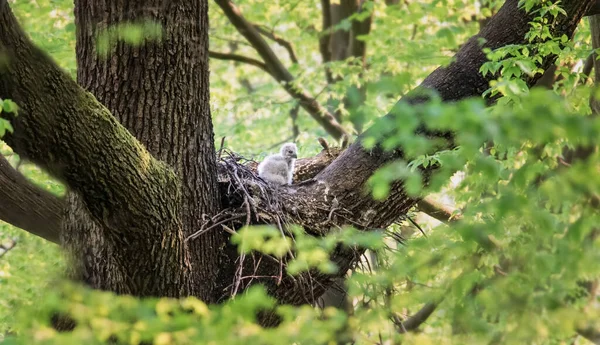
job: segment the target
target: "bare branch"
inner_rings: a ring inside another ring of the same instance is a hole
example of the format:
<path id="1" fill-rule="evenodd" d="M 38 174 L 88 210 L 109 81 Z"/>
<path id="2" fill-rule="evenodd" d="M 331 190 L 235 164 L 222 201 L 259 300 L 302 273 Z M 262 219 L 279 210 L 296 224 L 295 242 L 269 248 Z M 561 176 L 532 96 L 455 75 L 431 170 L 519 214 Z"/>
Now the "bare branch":
<path id="1" fill-rule="evenodd" d="M 267 29 L 260 25 L 254 24 L 254 27 L 263 35 L 276 42 L 287 50 L 293 63 L 297 64 L 299 63 L 296 55 L 292 45 L 290 42 L 278 36 L 272 31 L 267 30 Z"/>
<path id="2" fill-rule="evenodd" d="M 428 320 L 428 319 L 433 313 L 437 307 L 439 303 L 426 303 L 418 312 L 414 314 L 404 321 L 400 321 L 394 320 L 394 322 L 398 328 L 398 332 L 402 334 L 413 331 L 417 330 L 422 324 Z"/>
<path id="3" fill-rule="evenodd" d="M 272 75 L 271 71 L 268 68 L 265 63 L 255 59 L 237 54 L 229 53 L 224 53 L 212 51 L 209 51 L 209 57 L 212 58 L 222 60 L 227 60 L 239 62 L 251 65 L 259 68 L 268 73 Z"/>
<path id="4" fill-rule="evenodd" d="M 448 224 L 459 220 L 463 217 L 459 214 L 455 214 L 455 210 L 431 200 L 431 198 L 425 198 L 417 203 L 417 208 L 422 212 L 438 220 L 443 223 Z"/>
<path id="5" fill-rule="evenodd" d="M 337 139 L 348 132 L 346 131 L 330 112 L 319 104 L 316 100 L 300 87 L 294 84 L 294 78 L 290 73 L 283 65 L 255 27 L 244 18 L 238 8 L 230 0 L 215 0 L 230 21 L 236 28 L 249 42 L 263 59 L 271 74 L 285 89 L 291 96 L 299 100 L 302 107 L 331 135 Z"/>

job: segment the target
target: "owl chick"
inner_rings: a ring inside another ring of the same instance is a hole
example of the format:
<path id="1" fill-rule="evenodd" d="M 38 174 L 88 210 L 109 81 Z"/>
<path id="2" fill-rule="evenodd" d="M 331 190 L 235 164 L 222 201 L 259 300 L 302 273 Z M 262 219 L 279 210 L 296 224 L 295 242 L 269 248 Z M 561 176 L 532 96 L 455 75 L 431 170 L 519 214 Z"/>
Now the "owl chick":
<path id="1" fill-rule="evenodd" d="M 258 166 L 258 173 L 261 178 L 275 185 L 290 185 L 292 181 L 294 167 L 297 156 L 297 146 L 293 143 L 286 143 L 280 148 L 280 153 L 267 156 Z"/>

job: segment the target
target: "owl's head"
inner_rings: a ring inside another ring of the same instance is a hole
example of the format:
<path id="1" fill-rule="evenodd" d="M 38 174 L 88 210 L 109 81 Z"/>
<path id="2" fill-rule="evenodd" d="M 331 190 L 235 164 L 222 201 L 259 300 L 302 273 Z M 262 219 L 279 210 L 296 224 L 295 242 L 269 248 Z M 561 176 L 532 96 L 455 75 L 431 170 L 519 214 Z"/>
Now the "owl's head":
<path id="1" fill-rule="evenodd" d="M 288 160 L 295 159 L 297 158 L 297 148 L 295 144 L 293 143 L 285 143 L 281 148 L 280 153 L 282 156 Z"/>

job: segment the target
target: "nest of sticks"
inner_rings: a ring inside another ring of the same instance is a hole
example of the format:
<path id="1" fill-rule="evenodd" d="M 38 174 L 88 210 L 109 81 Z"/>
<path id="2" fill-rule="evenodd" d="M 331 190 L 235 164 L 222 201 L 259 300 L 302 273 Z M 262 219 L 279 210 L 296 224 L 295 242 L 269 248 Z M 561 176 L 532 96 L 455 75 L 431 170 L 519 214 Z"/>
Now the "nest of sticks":
<path id="1" fill-rule="evenodd" d="M 218 180 L 222 198 L 223 210 L 211 218 L 205 220 L 204 225 L 195 233 L 187 238 L 191 240 L 220 226 L 227 232 L 233 234 L 235 229 L 254 224 L 271 224 L 279 227 L 280 231 L 284 232 L 284 226 L 287 222 L 284 217 L 283 206 L 278 188 L 270 184 L 258 176 L 255 167 L 257 163 L 226 149 L 222 149 L 219 154 L 218 169 Z"/>
<path id="2" fill-rule="evenodd" d="M 218 180 L 221 193 L 223 207 L 221 212 L 205 220 L 201 228 L 195 233 L 189 236 L 186 240 L 193 240 L 210 231 L 224 231 L 232 235 L 239 229 L 245 226 L 265 224 L 272 225 L 278 229 L 282 237 L 288 237 L 294 241 L 294 237 L 289 228 L 291 224 L 303 222 L 290 198 L 298 199 L 284 186 L 273 186 L 258 176 L 257 169 L 258 163 L 221 147 L 218 153 Z M 294 258 L 294 253 L 292 251 L 280 258 L 266 254 L 254 252 L 247 255 L 242 254 L 237 257 L 234 264 L 236 272 L 234 280 L 228 289 L 228 294 L 234 297 L 257 279 L 269 287 L 291 284 L 312 287 L 312 282 L 303 281 L 308 277 L 300 276 L 291 277 L 285 273 L 288 262 Z M 324 149 L 318 156 L 297 160 L 295 177 L 296 185 L 306 183 L 340 154 L 343 148 L 332 148 L 319 140 Z"/>

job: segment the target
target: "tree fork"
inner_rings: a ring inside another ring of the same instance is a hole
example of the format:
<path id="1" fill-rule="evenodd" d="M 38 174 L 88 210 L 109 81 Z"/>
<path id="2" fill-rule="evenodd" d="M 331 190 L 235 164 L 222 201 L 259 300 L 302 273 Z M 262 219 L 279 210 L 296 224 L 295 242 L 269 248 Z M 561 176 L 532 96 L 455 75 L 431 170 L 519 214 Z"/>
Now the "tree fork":
<path id="1" fill-rule="evenodd" d="M 0 69 L 0 97 L 14 100 L 19 106 L 19 115 L 13 119 L 14 133 L 3 138 L 18 153 L 43 167 L 56 177 L 64 181 L 81 196 L 86 208 L 96 223 L 102 226 L 104 234 L 121 245 L 116 260 L 133 260 L 123 267 L 130 278 L 131 291 L 139 295 L 155 295 L 180 296 L 189 290 L 190 267 L 182 239 L 181 222 L 179 218 L 181 196 L 179 179 L 167 165 L 156 159 L 90 94 L 84 91 L 51 61 L 48 56 L 32 44 L 20 28 L 6 0 L 0 0 L 0 54 L 2 58 Z M 154 275 L 173 283 L 168 286 L 155 282 Z M 162 243 L 167 244 L 157 253 L 152 252 Z"/>

